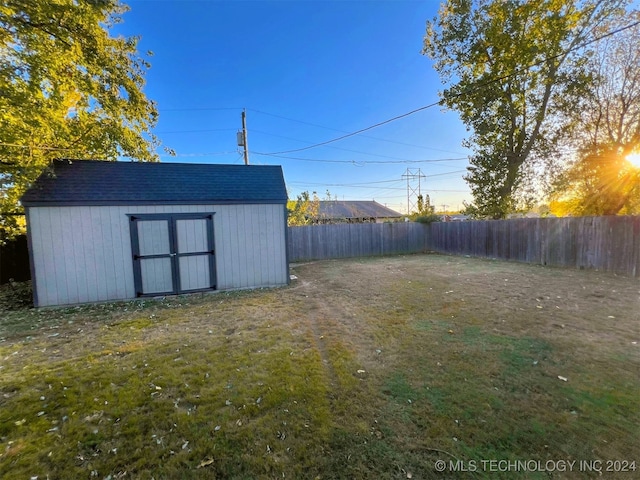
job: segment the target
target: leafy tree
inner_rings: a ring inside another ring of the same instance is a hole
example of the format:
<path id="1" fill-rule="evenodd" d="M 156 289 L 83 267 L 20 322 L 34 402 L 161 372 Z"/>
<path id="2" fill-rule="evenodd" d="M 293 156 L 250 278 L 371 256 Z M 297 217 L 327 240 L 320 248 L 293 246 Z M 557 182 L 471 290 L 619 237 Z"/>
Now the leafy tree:
<path id="1" fill-rule="evenodd" d="M 633 214 L 640 212 L 640 168 L 634 166 L 616 149 L 587 155 L 581 158 L 563 175 L 563 182 L 565 186 L 561 194 L 555 194 L 550 205 L 552 212 L 559 216 L 567 216 Z"/>
<path id="2" fill-rule="evenodd" d="M 423 196 L 421 193 L 417 198 L 417 211 L 408 216 L 412 221 L 422 223 L 431 223 L 441 221 L 442 217 L 439 215 L 435 214 L 435 206 L 431 205 L 430 197 L 429 195 Z"/>
<path id="3" fill-rule="evenodd" d="M 54 158 L 96 158 L 112 160 L 125 156 L 145 161 L 157 160 L 155 149 L 158 140 L 149 132 L 157 120 L 156 105 L 143 94 L 144 76 L 149 65 L 137 52 L 138 38 L 111 37 L 108 29 L 120 22 L 127 7 L 117 0 L 5 0 L 0 8 L 0 233 L 10 235 L 20 230 L 19 214 L 23 212 L 18 203 L 20 196 Z"/>
<path id="4" fill-rule="evenodd" d="M 435 213 L 435 206 L 431 205 L 430 196 L 427 194 L 425 198 L 421 193 L 417 198 L 417 214 L 420 216 L 431 215 Z"/>
<path id="5" fill-rule="evenodd" d="M 288 226 L 302 226 L 311 224 L 314 219 L 318 217 L 319 213 L 320 200 L 315 191 L 310 195 L 308 191 L 305 191 L 298 195 L 296 200 L 291 200 L 287 202 L 288 216 Z"/>
<path id="6" fill-rule="evenodd" d="M 584 67 L 583 45 L 591 39 L 605 20 L 620 14 L 627 0 L 461 0 L 450 0 L 442 4 L 438 16 L 428 23 L 423 52 L 435 60 L 435 67 L 447 87 L 441 94 L 443 106 L 458 111 L 471 136 L 464 143 L 475 151 L 470 159 L 469 172 L 465 178 L 472 190 L 474 202 L 467 210 L 479 217 L 502 218 L 528 196 L 527 188 L 542 171 L 548 172 L 553 165 L 555 145 L 569 132 L 570 122 L 563 121 L 590 85 L 590 78 Z"/>
<path id="7" fill-rule="evenodd" d="M 584 98 L 582 103 L 576 110 L 578 114 L 576 133 L 573 143 L 578 152 L 577 159 L 570 164 L 557 183 L 552 205 L 555 213 L 562 215 L 607 215 L 640 213 L 640 170 L 627 160 L 627 156 L 640 151 L 640 48 L 640 25 L 621 30 L 625 25 L 640 21 L 640 11 L 631 13 L 624 21 L 613 22 L 607 26 L 610 31 L 620 30 L 616 35 L 609 36 L 597 42 L 588 65 L 595 80 L 593 87 Z"/>

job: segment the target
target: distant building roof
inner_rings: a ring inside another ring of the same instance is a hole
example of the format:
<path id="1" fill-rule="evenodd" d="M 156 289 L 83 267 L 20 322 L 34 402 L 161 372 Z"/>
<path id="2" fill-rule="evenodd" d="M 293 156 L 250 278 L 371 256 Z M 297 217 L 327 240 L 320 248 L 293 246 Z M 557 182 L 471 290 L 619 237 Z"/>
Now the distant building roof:
<path id="1" fill-rule="evenodd" d="M 287 203 L 287 194 L 281 166 L 269 166 L 132 162 L 118 162 L 87 160 L 56 160 L 38 179 L 21 199 L 24 206 L 66 205 L 162 204 L 265 203 Z"/>
<path id="2" fill-rule="evenodd" d="M 465 221 L 470 220 L 472 219 L 470 215 L 462 214 L 454 214 L 452 215 L 446 215 L 448 216 L 450 221 Z"/>
<path id="3" fill-rule="evenodd" d="M 319 201 L 319 218 L 324 219 L 339 219 L 362 218 L 401 218 L 401 214 L 382 205 L 374 201 L 334 201 Z"/>

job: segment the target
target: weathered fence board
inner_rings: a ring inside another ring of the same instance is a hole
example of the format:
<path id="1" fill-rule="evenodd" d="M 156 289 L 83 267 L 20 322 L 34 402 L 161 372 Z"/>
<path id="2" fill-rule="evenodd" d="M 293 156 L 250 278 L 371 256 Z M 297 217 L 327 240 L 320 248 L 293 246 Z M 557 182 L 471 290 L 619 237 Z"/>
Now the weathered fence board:
<path id="1" fill-rule="evenodd" d="M 293 262 L 305 260 L 370 256 L 424 252 L 428 247 L 429 231 L 428 226 L 422 224 L 409 222 L 402 223 L 365 224 L 334 224 L 293 227 L 289 227 L 289 259 Z"/>
<path id="2" fill-rule="evenodd" d="M 594 269 L 640 277 L 640 216 L 608 216 L 603 217 L 547 218 L 435 223 L 430 226 L 430 241 L 427 246 L 432 250 L 445 253 L 495 258 L 547 265 Z"/>

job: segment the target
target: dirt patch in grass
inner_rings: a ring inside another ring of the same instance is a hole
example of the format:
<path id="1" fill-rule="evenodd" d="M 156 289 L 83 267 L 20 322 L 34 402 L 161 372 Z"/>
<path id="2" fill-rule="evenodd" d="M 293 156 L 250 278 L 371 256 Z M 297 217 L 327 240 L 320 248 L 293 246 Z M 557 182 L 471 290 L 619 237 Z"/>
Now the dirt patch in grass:
<path id="1" fill-rule="evenodd" d="M 573 271 L 459 257 L 416 255 L 411 256 L 317 262 L 291 268 L 298 278 L 287 288 L 203 295 L 59 309 L 1 311 L 0 332 L 0 477 L 28 478 L 302 478 L 597 478 L 600 468 L 605 478 L 634 478 L 640 465 L 640 447 L 637 434 L 640 417 L 640 281 L 588 271 Z M 436 471 L 436 461 L 444 461 L 444 471 Z"/>

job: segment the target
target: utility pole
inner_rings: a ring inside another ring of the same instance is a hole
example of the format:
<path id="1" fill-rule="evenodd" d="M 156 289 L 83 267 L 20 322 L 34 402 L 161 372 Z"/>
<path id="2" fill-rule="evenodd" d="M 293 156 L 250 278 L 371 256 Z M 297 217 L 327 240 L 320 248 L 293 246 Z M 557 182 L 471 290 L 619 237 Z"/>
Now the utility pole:
<path id="1" fill-rule="evenodd" d="M 422 174 L 421 169 L 411 169 L 407 168 L 406 172 L 402 176 L 402 178 L 406 178 L 407 182 L 407 215 L 411 214 L 412 207 L 415 208 L 416 206 L 416 200 L 411 201 L 411 198 L 414 194 L 416 197 L 421 195 L 421 178 L 427 178 Z M 416 180 L 417 178 L 417 187 L 412 182 Z"/>
<path id="2" fill-rule="evenodd" d="M 242 114 L 242 134 L 241 139 L 239 138 L 239 142 L 242 141 L 239 145 L 244 147 L 244 159 L 245 165 L 249 165 L 248 148 L 247 136 L 246 121 L 246 111 L 247 110 L 243 109 Z"/>

